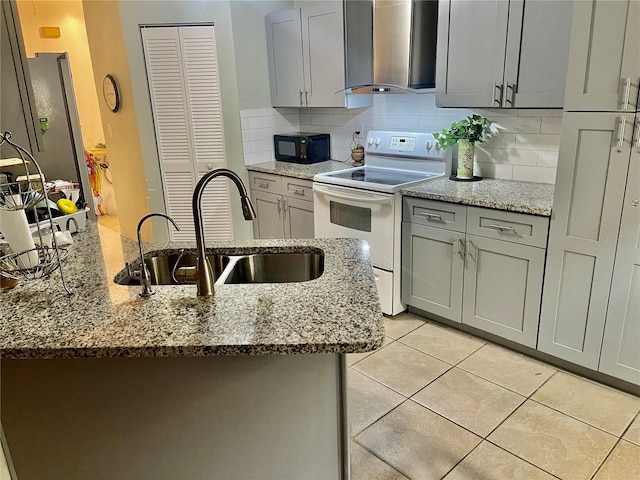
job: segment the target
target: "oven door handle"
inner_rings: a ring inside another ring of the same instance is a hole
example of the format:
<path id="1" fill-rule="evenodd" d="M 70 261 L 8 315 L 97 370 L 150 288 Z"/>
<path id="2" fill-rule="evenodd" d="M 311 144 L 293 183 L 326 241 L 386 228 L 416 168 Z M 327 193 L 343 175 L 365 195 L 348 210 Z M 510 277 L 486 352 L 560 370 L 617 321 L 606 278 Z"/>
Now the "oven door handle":
<path id="1" fill-rule="evenodd" d="M 327 196 L 337 198 L 348 200 L 355 202 L 385 205 L 390 205 L 393 201 L 393 196 L 387 195 L 379 195 L 372 192 L 363 193 L 360 195 L 350 195 L 347 193 L 330 189 L 326 187 L 318 185 L 314 183 L 313 186 L 314 191 Z"/>

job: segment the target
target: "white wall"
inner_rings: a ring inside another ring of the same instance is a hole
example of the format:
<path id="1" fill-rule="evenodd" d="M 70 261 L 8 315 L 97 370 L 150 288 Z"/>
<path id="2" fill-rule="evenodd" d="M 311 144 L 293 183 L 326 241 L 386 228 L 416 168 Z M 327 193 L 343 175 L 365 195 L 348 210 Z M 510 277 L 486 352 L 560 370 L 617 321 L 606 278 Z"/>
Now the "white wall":
<path id="1" fill-rule="evenodd" d="M 495 121 L 505 129 L 497 137 L 476 147 L 476 161 L 475 174 L 486 177 L 548 183 L 555 183 L 555 178 L 562 121 L 562 110 L 544 110 L 540 109 L 514 110 L 490 109 L 478 110 L 436 108 L 434 94 L 408 95 L 374 95 L 374 106 L 367 108 L 350 110 L 338 108 L 264 109 L 248 109 L 241 112 L 245 165 L 273 161 L 272 134 L 295 130 L 330 133 L 332 145 L 332 159 L 345 161 L 349 158 L 352 135 L 355 130 L 361 130 L 363 138 L 368 130 L 380 130 L 434 132 L 449 127 L 451 123 L 476 112 Z M 297 109 L 299 114 L 299 124 L 295 114 Z"/>
<path id="2" fill-rule="evenodd" d="M 232 0 L 230 4 L 233 29 L 233 37 L 236 62 L 236 74 L 240 109 L 271 107 L 269 77 L 267 55 L 265 23 L 265 16 L 269 13 L 293 8 L 293 2 L 288 0 Z"/>

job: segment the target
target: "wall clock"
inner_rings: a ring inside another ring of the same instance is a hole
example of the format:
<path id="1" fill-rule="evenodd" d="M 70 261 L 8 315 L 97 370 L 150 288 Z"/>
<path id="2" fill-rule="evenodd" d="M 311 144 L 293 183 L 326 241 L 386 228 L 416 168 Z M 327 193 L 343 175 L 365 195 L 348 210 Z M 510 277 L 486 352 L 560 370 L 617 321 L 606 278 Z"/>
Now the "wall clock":
<path id="1" fill-rule="evenodd" d="M 120 93 L 115 79 L 112 75 L 108 74 L 104 78 L 102 84 L 103 95 L 105 103 L 110 110 L 115 113 L 119 110 L 120 106 Z"/>

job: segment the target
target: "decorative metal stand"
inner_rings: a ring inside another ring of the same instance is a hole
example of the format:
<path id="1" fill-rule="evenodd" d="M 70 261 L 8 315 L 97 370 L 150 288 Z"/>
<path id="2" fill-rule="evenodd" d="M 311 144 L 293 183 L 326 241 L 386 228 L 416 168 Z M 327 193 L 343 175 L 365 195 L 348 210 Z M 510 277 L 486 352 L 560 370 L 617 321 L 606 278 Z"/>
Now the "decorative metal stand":
<path id="1" fill-rule="evenodd" d="M 63 287 L 68 295 L 74 294 L 67 285 L 61 263 L 68 257 L 68 252 L 65 248 L 58 246 L 55 233 L 57 225 L 53 222 L 48 195 L 53 185 L 45 183 L 41 169 L 34 157 L 24 148 L 12 141 L 10 132 L 0 133 L 0 146 L 4 144 L 10 145 L 18 154 L 21 162 L 16 162 L 17 166 L 22 165 L 26 176 L 26 181 L 15 181 L 8 183 L 0 184 L 0 209 L 10 211 L 25 210 L 34 206 L 44 200 L 46 207 L 48 218 L 41 222 L 38 216 L 37 209 L 34 209 L 39 245 L 31 249 L 0 256 L 0 275 L 16 280 L 32 280 L 49 277 L 55 270 L 59 270 Z M 48 227 L 44 222 L 48 222 L 52 247 L 47 246 L 44 240 L 41 226 Z M 38 175 L 30 175 L 29 168 L 30 163 L 35 167 Z M 24 260 L 34 258 L 34 251 L 37 255 L 37 262 Z"/>

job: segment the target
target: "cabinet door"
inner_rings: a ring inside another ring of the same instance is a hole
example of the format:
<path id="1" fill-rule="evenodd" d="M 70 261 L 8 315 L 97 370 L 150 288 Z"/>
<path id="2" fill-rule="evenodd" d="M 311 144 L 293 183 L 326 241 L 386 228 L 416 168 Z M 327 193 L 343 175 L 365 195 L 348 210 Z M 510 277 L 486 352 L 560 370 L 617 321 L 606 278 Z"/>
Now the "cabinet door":
<path id="1" fill-rule="evenodd" d="M 459 1 L 441 0 L 439 7 L 437 54 L 436 105 L 446 107 L 485 107 L 500 106 L 500 90 L 503 80 L 505 45 L 507 33 L 507 22 L 509 14 L 509 2 L 501 0 L 471 0 Z"/>
<path id="2" fill-rule="evenodd" d="M 267 238 L 285 238 L 284 226 L 282 214 L 283 200 L 282 196 L 269 193 L 252 191 L 253 203 L 258 217 L 254 221 L 254 233 L 256 238 L 266 239 Z"/>
<path id="3" fill-rule="evenodd" d="M 503 107 L 516 107 L 563 108 L 564 100 L 574 0 L 512 0 L 510 4 L 508 34 L 506 46 Z"/>
<path id="4" fill-rule="evenodd" d="M 640 3 L 636 0 L 581 0 L 575 2 L 565 109 L 575 111 L 611 111 L 615 110 L 636 111 L 640 75 Z"/>
<path id="5" fill-rule="evenodd" d="M 284 230 L 285 238 L 314 238 L 314 217 L 313 202 L 291 198 L 283 197 L 283 204 Z"/>
<path id="6" fill-rule="evenodd" d="M 463 311 L 462 323 L 466 324 L 529 347 L 535 348 L 537 337 L 545 253 L 545 249 L 480 237 L 473 235 L 467 235 L 466 268 L 464 278 Z"/>
<path id="7" fill-rule="evenodd" d="M 265 20 L 266 24 L 267 48 L 270 79 L 271 101 L 273 107 L 298 107 L 302 106 L 304 86 L 302 42 L 302 32 L 300 14 L 300 9 L 292 9 L 267 15 Z"/>
<path id="8" fill-rule="evenodd" d="M 634 116 L 630 114 L 600 113 L 567 113 L 564 117 L 564 128 L 560 148 L 556 186 L 551 222 L 538 346 L 541 351 L 595 370 L 598 366 L 606 311 L 626 179 L 629 162 L 631 134 Z M 620 143 L 618 136 L 623 133 L 625 137 Z"/>
<path id="9" fill-rule="evenodd" d="M 403 222 L 402 227 L 402 302 L 456 322 L 461 322 L 464 260 L 464 234 L 446 230 L 411 223 Z"/>
<path id="10" fill-rule="evenodd" d="M 627 182 L 612 283 L 599 368 L 600 371 L 633 383 L 640 385 L 640 204 L 640 116 L 636 116 L 637 130 L 632 154 Z"/>
<path id="11" fill-rule="evenodd" d="M 335 93 L 345 89 L 344 50 L 343 1 L 325 1 L 320 4 L 302 8 L 303 62 L 304 66 L 305 104 L 310 107 L 316 106 L 327 107 L 345 107 L 344 93 Z"/>

